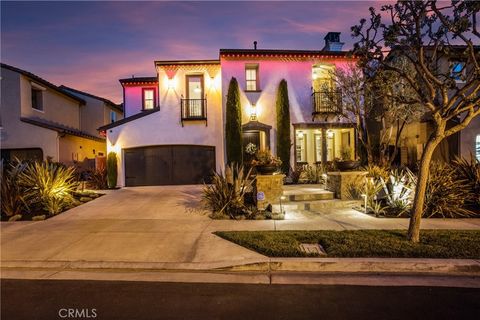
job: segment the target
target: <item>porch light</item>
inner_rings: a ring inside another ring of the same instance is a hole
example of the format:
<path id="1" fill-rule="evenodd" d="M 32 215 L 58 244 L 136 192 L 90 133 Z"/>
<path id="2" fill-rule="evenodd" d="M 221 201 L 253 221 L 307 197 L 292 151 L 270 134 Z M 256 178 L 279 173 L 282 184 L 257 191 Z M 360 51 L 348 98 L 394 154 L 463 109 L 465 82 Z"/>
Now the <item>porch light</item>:
<path id="1" fill-rule="evenodd" d="M 169 89 L 174 89 L 175 87 L 175 81 L 173 77 L 172 78 L 168 78 L 167 81 L 168 90 Z"/>
<path id="2" fill-rule="evenodd" d="M 252 104 L 250 110 L 250 120 L 252 121 L 256 121 L 257 119 L 257 111 L 256 104 Z"/>
<path id="3" fill-rule="evenodd" d="M 332 130 L 328 129 L 327 132 L 327 138 L 333 138 L 333 137 L 334 134 Z"/>

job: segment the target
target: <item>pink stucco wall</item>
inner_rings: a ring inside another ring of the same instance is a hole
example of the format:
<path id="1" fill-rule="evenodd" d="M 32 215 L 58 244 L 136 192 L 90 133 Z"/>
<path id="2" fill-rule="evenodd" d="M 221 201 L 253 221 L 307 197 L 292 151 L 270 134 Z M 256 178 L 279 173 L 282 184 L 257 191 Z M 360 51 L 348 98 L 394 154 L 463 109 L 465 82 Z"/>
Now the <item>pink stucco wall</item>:
<path id="1" fill-rule="evenodd" d="M 312 122 L 312 104 L 311 100 L 312 86 L 312 67 L 320 63 L 333 64 L 338 68 L 344 68 L 353 61 L 340 58 L 311 59 L 307 58 L 301 59 L 257 58 L 254 59 L 230 58 L 221 57 L 221 63 L 222 79 L 223 105 L 225 110 L 226 96 L 228 89 L 229 83 L 232 77 L 236 78 L 240 86 L 242 109 L 242 123 L 249 122 L 249 109 L 251 104 L 256 104 L 258 121 L 272 126 L 271 139 L 270 143 L 272 151 L 276 152 L 275 148 L 276 134 L 276 113 L 275 109 L 276 95 L 280 81 L 284 78 L 288 84 L 290 107 L 291 123 L 307 123 Z M 259 70 L 260 92 L 245 92 L 245 64 L 258 64 Z M 347 119 L 342 119 L 339 121 L 347 121 Z M 338 123 L 338 118 L 334 120 Z"/>
<path id="2" fill-rule="evenodd" d="M 158 84 L 152 84 L 138 85 L 124 85 L 124 92 L 125 96 L 124 107 L 125 117 L 129 117 L 142 111 L 142 88 L 156 88 L 156 94 L 158 91 Z M 157 99 L 156 104 L 157 106 L 158 104 Z"/>

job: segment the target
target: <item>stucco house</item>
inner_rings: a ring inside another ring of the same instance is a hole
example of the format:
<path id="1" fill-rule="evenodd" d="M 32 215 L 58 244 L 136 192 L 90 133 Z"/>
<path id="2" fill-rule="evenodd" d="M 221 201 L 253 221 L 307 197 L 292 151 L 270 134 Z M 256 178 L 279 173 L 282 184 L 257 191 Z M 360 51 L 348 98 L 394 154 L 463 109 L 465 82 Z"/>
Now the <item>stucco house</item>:
<path id="1" fill-rule="evenodd" d="M 340 115 L 342 110 L 341 100 L 334 104 L 326 95 L 336 91 L 329 71 L 338 67 L 344 67 L 354 60 L 342 48 L 338 33 L 329 33 L 325 38 L 325 47 L 321 50 L 258 49 L 255 42 L 254 49 L 219 49 L 219 59 L 207 60 L 155 61 L 157 76 L 120 79 L 123 88 L 125 116 L 123 120 L 98 128 L 107 134 L 107 150 L 117 152 L 119 160 L 118 186 L 126 186 L 200 183 L 215 170 L 223 170 L 226 162 L 224 134 L 226 95 L 231 77 L 238 79 L 241 93 L 243 144 L 254 143 L 260 149 L 270 148 L 276 154 L 276 116 L 275 107 L 278 85 L 282 79 L 287 80 L 290 104 L 292 146 L 291 163 L 310 164 L 332 161 L 345 155 L 345 149 L 350 150 L 349 157 L 353 159 L 356 153 L 356 135 L 354 123 Z"/>
<path id="2" fill-rule="evenodd" d="M 122 113 L 119 106 L 108 100 L 65 87 L 59 87 L 38 76 L 24 70 L 1 63 L 1 86 L 1 157 L 7 161 L 16 158 L 23 160 L 42 160 L 49 159 L 69 165 L 83 163 L 106 155 L 105 137 L 101 136 L 96 129 L 99 125 L 110 123 L 112 118 L 108 110 L 114 111 L 117 118 L 122 118 Z M 96 162 L 90 161 L 90 165 Z"/>

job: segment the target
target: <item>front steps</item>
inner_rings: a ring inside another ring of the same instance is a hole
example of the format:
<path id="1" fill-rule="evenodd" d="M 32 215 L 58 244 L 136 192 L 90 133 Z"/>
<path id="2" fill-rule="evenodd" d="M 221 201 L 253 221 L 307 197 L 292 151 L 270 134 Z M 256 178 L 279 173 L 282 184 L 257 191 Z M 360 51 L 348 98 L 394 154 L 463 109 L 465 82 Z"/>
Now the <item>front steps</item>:
<path id="1" fill-rule="evenodd" d="M 334 198 L 334 193 L 324 189 L 324 185 L 284 185 L 284 199 L 282 202 L 282 207 L 283 211 L 311 211 L 313 212 L 321 210 L 329 209 L 352 208 L 359 205 L 360 201 L 348 200 L 347 201 Z M 280 211 L 280 204 L 273 205 L 274 210 Z"/>

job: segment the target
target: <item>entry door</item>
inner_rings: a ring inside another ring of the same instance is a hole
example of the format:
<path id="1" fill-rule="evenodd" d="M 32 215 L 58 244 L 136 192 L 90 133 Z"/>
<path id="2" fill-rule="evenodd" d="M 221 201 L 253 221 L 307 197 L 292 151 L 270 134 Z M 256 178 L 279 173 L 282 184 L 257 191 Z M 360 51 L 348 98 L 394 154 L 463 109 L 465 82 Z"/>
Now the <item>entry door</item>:
<path id="1" fill-rule="evenodd" d="M 257 150 L 260 150 L 261 147 L 260 142 L 260 132 L 258 131 L 246 131 L 242 133 L 243 137 L 243 144 L 244 156 L 245 162 L 249 162 L 253 159 L 254 155 L 251 155 L 246 153 L 246 146 L 250 143 L 254 144 L 255 145 Z"/>
<path id="2" fill-rule="evenodd" d="M 203 75 L 187 75 L 186 79 L 187 81 L 187 98 L 188 107 L 186 111 L 188 117 L 203 117 L 203 109 L 204 87 L 204 82 Z"/>

